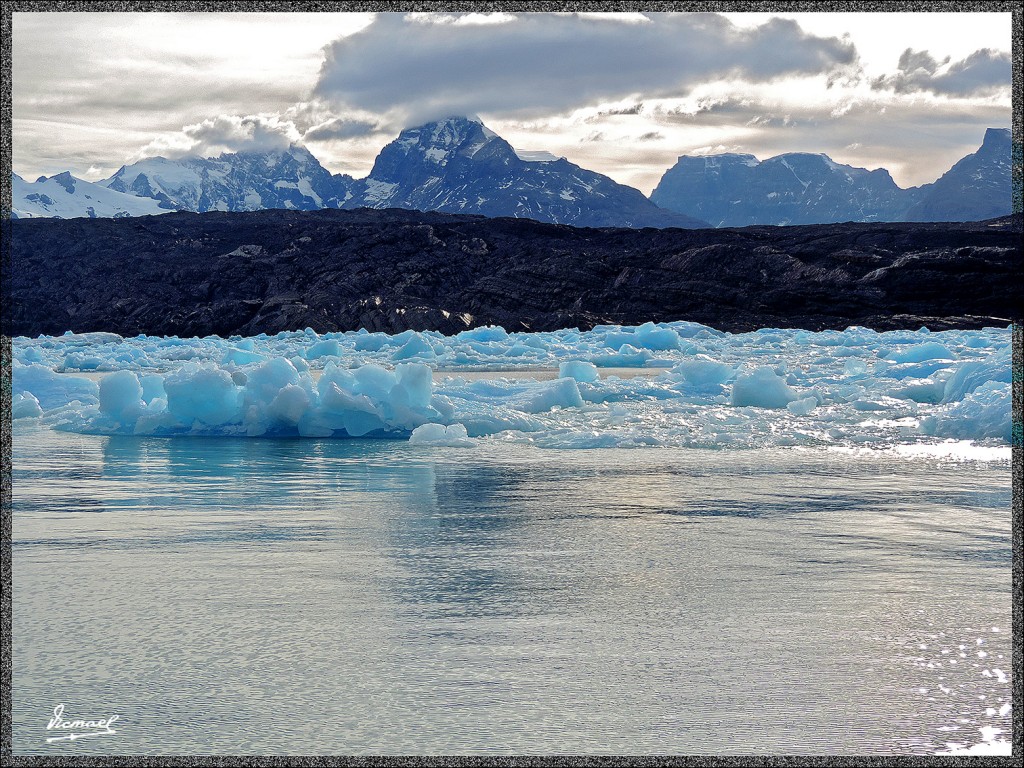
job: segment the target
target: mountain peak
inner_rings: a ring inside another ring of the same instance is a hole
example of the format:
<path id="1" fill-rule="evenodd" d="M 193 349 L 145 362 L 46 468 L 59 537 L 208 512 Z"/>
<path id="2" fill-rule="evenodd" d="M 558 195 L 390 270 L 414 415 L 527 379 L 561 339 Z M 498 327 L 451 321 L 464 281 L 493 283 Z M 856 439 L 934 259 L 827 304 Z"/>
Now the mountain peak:
<path id="1" fill-rule="evenodd" d="M 49 180 L 53 181 L 65 189 L 69 194 L 73 194 L 75 190 L 75 185 L 78 180 L 72 176 L 68 170 L 50 177 Z"/>
<path id="2" fill-rule="evenodd" d="M 413 143 L 438 147 L 451 147 L 473 138 L 481 137 L 485 139 L 495 138 L 497 135 L 486 127 L 479 118 L 471 118 L 463 116 L 451 116 L 404 129 L 398 138 L 397 142 L 411 145 Z"/>
<path id="3" fill-rule="evenodd" d="M 982 220 L 1008 214 L 1012 211 L 1012 152 L 1011 133 L 1009 129 L 989 128 L 985 134 L 982 145 L 976 152 L 961 159 L 935 182 L 927 187 L 924 197 L 908 210 L 905 221 L 961 221 Z"/>
<path id="4" fill-rule="evenodd" d="M 395 201 L 393 194 L 399 185 L 416 186 L 439 183 L 442 178 L 449 179 L 468 172 L 468 165 L 489 166 L 492 172 L 502 172 L 521 163 L 511 146 L 479 121 L 461 116 L 452 116 L 405 129 L 379 153 L 368 179 L 366 202 L 375 208 Z"/>
<path id="5" fill-rule="evenodd" d="M 1011 140 L 1011 130 L 1004 128 L 987 128 L 983 139 L 982 148 L 998 148 L 1009 144 Z"/>
<path id="6" fill-rule="evenodd" d="M 481 118 L 474 114 L 466 114 L 462 115 L 452 114 L 436 119 L 427 121 L 421 124 L 414 126 L 409 126 L 409 128 L 420 128 L 428 126 L 441 125 L 451 125 L 455 126 L 467 124 L 474 124 L 483 126 L 484 124 Z"/>
<path id="7" fill-rule="evenodd" d="M 504 217 L 527 218 L 576 226 L 673 227 L 695 227 L 705 223 L 658 208 L 635 189 L 618 184 L 611 179 L 546 153 L 520 152 L 474 117 L 452 116 L 406 129 L 380 152 L 369 176 L 357 182 L 343 207 L 401 208 Z"/>

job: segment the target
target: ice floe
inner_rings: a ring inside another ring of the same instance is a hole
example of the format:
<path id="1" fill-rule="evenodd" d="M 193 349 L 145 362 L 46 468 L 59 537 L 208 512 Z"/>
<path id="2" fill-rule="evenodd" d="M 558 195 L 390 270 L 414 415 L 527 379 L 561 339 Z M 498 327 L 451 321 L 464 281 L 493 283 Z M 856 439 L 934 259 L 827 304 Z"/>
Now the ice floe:
<path id="1" fill-rule="evenodd" d="M 723 448 L 777 446 L 890 447 L 964 441 L 1006 447 L 1012 438 L 1010 329 L 878 332 L 861 327 L 819 332 L 779 328 L 732 335 L 691 322 L 513 334 L 499 327 L 480 327 L 449 337 L 430 331 L 393 334 L 358 332 L 318 334 L 312 330 L 248 337 L 186 339 L 93 333 L 13 340 L 13 419 L 35 419 L 56 429 L 98 434 L 411 438 L 411 445 L 472 445 L 478 437 L 562 448 L 662 445 Z"/>

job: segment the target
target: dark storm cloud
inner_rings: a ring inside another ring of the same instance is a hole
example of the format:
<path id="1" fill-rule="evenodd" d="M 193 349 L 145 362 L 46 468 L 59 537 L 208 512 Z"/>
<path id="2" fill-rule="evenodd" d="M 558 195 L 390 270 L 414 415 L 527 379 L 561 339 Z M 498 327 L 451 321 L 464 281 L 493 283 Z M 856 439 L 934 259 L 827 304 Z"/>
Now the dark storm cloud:
<path id="1" fill-rule="evenodd" d="M 361 137 L 369 135 L 378 130 L 380 124 L 370 121 L 345 118 L 334 118 L 324 123 L 313 127 L 303 133 L 303 139 L 307 141 L 318 141 L 341 140 Z"/>
<path id="2" fill-rule="evenodd" d="M 986 49 L 981 49 L 954 63 L 940 74 L 939 70 L 950 60 L 937 61 L 928 51 L 915 51 L 908 48 L 900 57 L 897 73 L 872 80 L 872 87 L 877 90 L 891 89 L 897 93 L 928 91 L 938 94 L 952 96 L 979 96 L 1010 89 L 1011 83 L 1011 59 L 1009 53 Z"/>
<path id="3" fill-rule="evenodd" d="M 598 116 L 621 115 L 637 115 L 641 112 L 643 105 L 642 103 L 638 103 L 625 108 L 606 110 L 598 113 Z"/>
<path id="4" fill-rule="evenodd" d="M 678 96 L 710 78 L 731 77 L 759 83 L 788 76 L 830 73 L 857 63 L 856 48 L 846 41 L 807 34 L 792 20 L 776 19 L 756 28 L 741 29 L 717 14 L 649 14 L 635 22 L 575 15 L 521 14 L 503 23 L 463 24 L 457 16 L 446 16 L 447 23 L 428 23 L 430 18 L 381 13 L 369 27 L 329 45 L 314 94 L 349 106 L 376 112 L 396 112 L 415 120 L 455 113 L 481 112 L 494 115 L 539 114 L 561 111 L 603 100 L 618 100 L 640 92 L 647 96 Z"/>

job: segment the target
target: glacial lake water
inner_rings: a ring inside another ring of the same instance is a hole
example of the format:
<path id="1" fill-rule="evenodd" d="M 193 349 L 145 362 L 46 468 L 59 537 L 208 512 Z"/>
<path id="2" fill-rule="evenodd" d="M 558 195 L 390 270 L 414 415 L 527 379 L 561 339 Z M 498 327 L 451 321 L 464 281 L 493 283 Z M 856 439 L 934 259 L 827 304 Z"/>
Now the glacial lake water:
<path id="1" fill-rule="evenodd" d="M 1011 481 L 1009 462 L 887 451 L 634 449 L 546 450 L 527 445 L 485 441 L 471 449 L 417 448 L 404 441 L 104 437 L 56 432 L 19 421 L 13 435 L 13 747 L 15 754 L 366 754 L 527 753 L 694 754 L 930 754 L 954 743 L 977 744 L 982 726 L 1010 733 Z M 118 718 L 114 735 L 48 743 L 47 723 L 59 703 L 68 719 Z"/>

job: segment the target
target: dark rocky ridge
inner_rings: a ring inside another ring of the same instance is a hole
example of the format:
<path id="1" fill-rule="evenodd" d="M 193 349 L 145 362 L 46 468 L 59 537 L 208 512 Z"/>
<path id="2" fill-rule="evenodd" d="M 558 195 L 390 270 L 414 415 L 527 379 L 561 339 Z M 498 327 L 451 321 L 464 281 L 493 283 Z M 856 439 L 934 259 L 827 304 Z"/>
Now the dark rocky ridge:
<path id="1" fill-rule="evenodd" d="M 4 331 L 10 335 L 60 334 L 67 330 L 188 336 L 272 333 L 311 327 L 317 331 L 435 329 L 451 333 L 482 324 L 499 324 L 510 330 L 550 330 L 607 323 L 638 324 L 648 321 L 692 320 L 733 332 L 764 327 L 843 328 L 854 323 L 880 329 L 1003 326 L 1017 316 L 1022 266 L 1022 216 L 964 224 L 835 224 L 779 228 L 679 230 L 580 229 L 526 220 L 392 210 L 175 213 L 128 219 L 39 219 L 8 222 L 13 268 L 5 283 Z"/>

